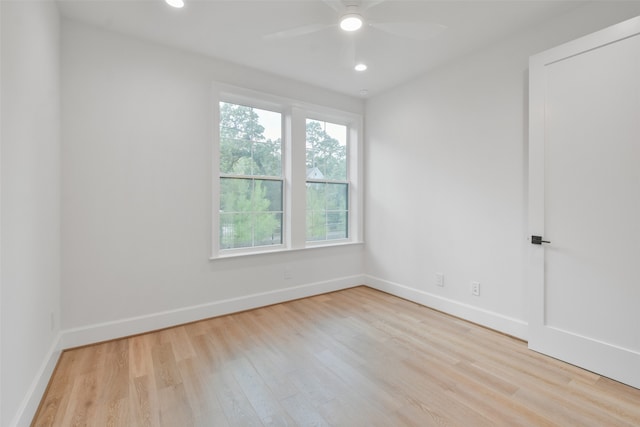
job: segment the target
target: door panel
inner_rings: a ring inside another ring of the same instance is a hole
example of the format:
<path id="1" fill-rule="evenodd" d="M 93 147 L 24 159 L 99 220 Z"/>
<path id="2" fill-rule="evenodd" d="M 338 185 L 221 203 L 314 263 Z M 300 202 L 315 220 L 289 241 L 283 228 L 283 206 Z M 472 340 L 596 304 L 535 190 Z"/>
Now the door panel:
<path id="1" fill-rule="evenodd" d="M 530 213 L 532 234 L 544 235 L 552 244 L 531 247 L 530 282 L 532 308 L 529 344 L 531 348 L 640 388 L 640 34 L 640 17 L 531 58 Z"/>

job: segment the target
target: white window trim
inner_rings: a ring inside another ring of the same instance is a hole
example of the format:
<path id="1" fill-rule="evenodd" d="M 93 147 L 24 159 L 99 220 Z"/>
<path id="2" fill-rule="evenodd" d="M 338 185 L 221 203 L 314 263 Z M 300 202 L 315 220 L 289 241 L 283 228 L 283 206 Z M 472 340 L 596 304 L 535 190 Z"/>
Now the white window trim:
<path id="1" fill-rule="evenodd" d="M 222 259 L 241 256 L 279 253 L 326 247 L 335 247 L 363 243 L 363 120 L 361 115 L 302 102 L 295 100 L 219 83 L 213 85 L 213 115 L 212 172 L 212 230 L 211 235 L 212 241 L 211 260 Z M 282 143 L 282 156 L 284 187 L 283 244 L 277 245 L 221 250 L 219 244 L 220 171 L 218 155 L 220 146 L 219 124 L 220 120 L 219 101 L 246 105 L 282 113 L 283 126 Z M 326 121 L 347 126 L 348 130 L 347 146 L 349 195 L 348 238 L 335 240 L 306 242 L 306 143 L 306 122 L 307 118 Z"/>

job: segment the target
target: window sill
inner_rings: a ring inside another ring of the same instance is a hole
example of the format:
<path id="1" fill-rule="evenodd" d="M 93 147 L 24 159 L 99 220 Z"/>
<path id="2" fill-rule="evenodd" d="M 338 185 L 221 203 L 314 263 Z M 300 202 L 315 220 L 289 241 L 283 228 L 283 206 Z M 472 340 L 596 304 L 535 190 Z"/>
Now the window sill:
<path id="1" fill-rule="evenodd" d="M 245 252 L 229 253 L 225 253 L 210 257 L 209 260 L 214 261 L 238 258 L 260 256 L 269 255 L 305 251 L 311 251 L 319 249 L 324 249 L 354 246 L 363 245 L 364 242 L 360 241 L 347 241 L 347 242 L 320 244 L 315 244 L 301 248 L 279 248 L 271 250 L 265 249 L 265 250 Z"/>

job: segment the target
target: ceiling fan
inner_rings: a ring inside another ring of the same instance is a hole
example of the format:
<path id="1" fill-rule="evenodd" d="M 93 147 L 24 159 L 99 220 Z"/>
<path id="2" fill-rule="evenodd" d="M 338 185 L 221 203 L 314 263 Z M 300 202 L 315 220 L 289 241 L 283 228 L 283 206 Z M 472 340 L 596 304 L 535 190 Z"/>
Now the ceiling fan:
<path id="1" fill-rule="evenodd" d="M 396 36 L 422 41 L 430 39 L 447 29 L 445 25 L 429 22 L 412 21 L 400 22 L 379 22 L 366 19 L 366 11 L 384 2 L 386 0 L 323 0 L 323 2 L 338 13 L 339 21 L 332 23 L 319 23 L 301 26 L 265 35 L 263 39 L 270 40 L 284 39 L 301 36 L 321 31 L 334 27 L 338 27 L 347 32 L 354 32 L 363 27 L 369 27 Z"/>

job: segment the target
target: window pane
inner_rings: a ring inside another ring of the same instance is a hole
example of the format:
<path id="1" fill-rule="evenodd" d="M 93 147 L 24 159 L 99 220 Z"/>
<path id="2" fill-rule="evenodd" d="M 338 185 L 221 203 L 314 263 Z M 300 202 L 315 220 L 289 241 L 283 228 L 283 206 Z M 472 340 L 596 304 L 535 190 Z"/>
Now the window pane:
<path id="1" fill-rule="evenodd" d="M 326 204 L 326 183 L 311 183 L 307 182 L 307 210 L 312 210 L 316 211 L 321 210 L 325 210 Z"/>
<path id="2" fill-rule="evenodd" d="M 279 177 L 282 175 L 281 153 L 281 141 L 278 137 L 278 140 L 253 143 L 253 163 L 254 167 L 252 175 L 270 176 Z"/>
<path id="3" fill-rule="evenodd" d="M 228 249 L 278 244 L 282 244 L 282 214 L 283 184 L 281 180 L 270 180 L 247 178 L 229 178 L 225 177 L 220 179 L 220 249 Z"/>
<path id="4" fill-rule="evenodd" d="M 307 241 L 329 240 L 336 239 L 343 239 L 348 237 L 348 184 L 340 183 L 327 183 L 307 182 Z"/>
<path id="5" fill-rule="evenodd" d="M 326 215 L 325 211 L 313 211 L 307 210 L 307 221 L 306 223 L 307 227 L 306 240 L 311 241 L 326 240 Z"/>
<path id="6" fill-rule="evenodd" d="M 327 231 L 326 238 L 327 240 L 338 239 L 343 239 L 348 237 L 347 222 L 347 213 L 343 211 L 342 212 L 334 211 L 327 211 Z"/>
<path id="7" fill-rule="evenodd" d="M 220 213 L 220 245 L 221 249 L 227 249 L 248 247 L 252 246 L 252 234 L 251 214 L 244 214 L 230 213 L 232 214 Z"/>
<path id="8" fill-rule="evenodd" d="M 252 168 L 251 159 L 251 151 L 252 141 L 247 141 L 221 137 L 220 144 L 220 172 L 226 174 L 251 175 Z"/>
<path id="9" fill-rule="evenodd" d="M 267 210 L 270 211 L 279 211 L 279 212 L 283 210 L 283 182 L 280 180 L 256 180 L 261 186 L 264 190 L 263 195 L 269 202 Z"/>
<path id="10" fill-rule="evenodd" d="M 255 214 L 254 219 L 255 237 L 254 246 L 278 245 L 282 243 L 282 213 L 268 213 L 264 214 Z"/>
<path id="11" fill-rule="evenodd" d="M 310 119 L 306 119 L 306 157 L 307 179 L 332 180 L 345 181 L 347 178 L 347 152 L 346 148 L 347 138 L 347 126 Z"/>
<path id="12" fill-rule="evenodd" d="M 253 180 L 249 179 L 221 178 L 220 183 L 220 210 L 223 212 L 250 212 L 254 209 L 252 207 L 253 191 Z"/>
<path id="13" fill-rule="evenodd" d="M 230 175 L 267 176 L 282 177 L 281 135 L 282 121 L 280 113 L 230 103 L 220 102 L 220 173 Z"/>
<path id="14" fill-rule="evenodd" d="M 326 206 L 327 210 L 337 210 L 346 211 L 348 204 L 348 184 L 328 183 L 326 185 Z"/>

